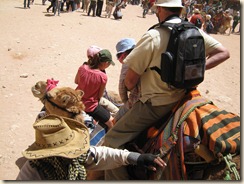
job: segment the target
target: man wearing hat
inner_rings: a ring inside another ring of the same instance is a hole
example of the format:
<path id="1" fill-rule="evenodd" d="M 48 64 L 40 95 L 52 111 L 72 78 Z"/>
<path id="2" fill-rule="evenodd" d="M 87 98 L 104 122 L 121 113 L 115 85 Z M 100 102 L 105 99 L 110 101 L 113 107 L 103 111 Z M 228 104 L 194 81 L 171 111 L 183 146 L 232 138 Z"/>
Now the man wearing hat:
<path id="1" fill-rule="evenodd" d="M 110 66 L 111 64 L 114 65 L 110 51 L 106 49 L 103 49 L 98 52 L 90 59 L 89 60 L 89 64 L 84 64 L 80 66 L 77 72 L 75 79 L 75 83 L 78 85 L 76 89 L 80 89 L 80 90 L 84 91 L 84 96 L 83 94 L 82 100 L 85 106 L 85 112 L 91 116 L 97 121 L 101 124 L 106 125 L 110 129 L 113 125 L 113 117 L 111 116 L 109 111 L 99 104 L 99 102 L 102 97 L 103 96 L 107 81 L 107 76 L 105 72 L 104 74 L 104 70 Z"/>
<path id="2" fill-rule="evenodd" d="M 240 21 L 240 13 L 238 10 L 235 14 L 235 16 L 233 18 L 232 29 L 232 33 L 236 32 L 235 31 L 236 26 L 237 26 Z M 240 31 L 240 26 L 239 29 Z M 239 30 L 238 32 L 240 32 Z"/>
<path id="3" fill-rule="evenodd" d="M 136 138 L 141 132 L 148 128 L 154 123 L 158 121 L 168 113 L 186 93 L 185 89 L 170 88 L 167 84 L 163 82 L 158 74 L 155 70 L 151 70 L 150 67 L 156 66 L 161 69 L 161 54 L 166 51 L 167 46 L 170 35 L 170 30 L 167 28 L 163 28 L 159 26 L 154 27 L 154 28 L 147 31 L 137 43 L 135 47 L 125 59 L 124 61 L 129 67 L 124 81 L 127 89 L 131 90 L 140 82 L 141 97 L 124 116 L 120 119 L 116 123 L 105 136 L 105 145 L 115 148 L 123 148 L 125 143 L 129 142 Z M 206 63 L 206 70 L 215 67 L 229 58 L 229 52 L 225 47 L 216 40 L 199 28 L 200 33 L 203 35 L 205 41 Z M 177 23 L 181 22 L 180 16 L 182 8 L 182 4 L 181 0 L 158 0 L 155 4 L 156 15 L 158 19 L 159 23 L 165 21 L 173 23 Z M 125 167 L 121 167 L 116 169 L 110 170 L 105 172 L 105 178 L 108 180 L 124 180 L 128 179 L 128 174 Z"/>
<path id="4" fill-rule="evenodd" d="M 17 180 L 86 180 L 86 170 L 101 170 L 112 169 L 124 165 L 133 164 L 147 167 L 152 170 L 156 170 L 156 165 L 162 167 L 166 166 L 165 162 L 160 158 L 152 154 L 141 154 L 124 150 L 115 149 L 103 146 L 97 147 L 90 146 L 89 141 L 89 131 L 85 125 L 73 119 L 53 115 L 49 115 L 36 121 L 33 125 L 35 132 L 35 141 L 29 148 L 22 152 L 23 156 L 28 159 L 21 169 L 17 177 Z"/>

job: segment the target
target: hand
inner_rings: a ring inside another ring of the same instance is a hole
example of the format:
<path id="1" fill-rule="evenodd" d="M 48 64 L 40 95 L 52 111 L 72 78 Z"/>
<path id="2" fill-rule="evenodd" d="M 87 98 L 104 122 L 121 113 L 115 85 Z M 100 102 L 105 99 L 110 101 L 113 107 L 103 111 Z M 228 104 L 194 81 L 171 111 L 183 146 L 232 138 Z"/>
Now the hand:
<path id="1" fill-rule="evenodd" d="M 156 171 L 156 167 L 155 166 L 157 165 L 163 168 L 168 165 L 159 157 L 159 156 L 151 154 L 147 153 L 149 154 L 142 154 L 138 157 L 137 164 L 137 165 L 147 167 L 149 170 Z"/>

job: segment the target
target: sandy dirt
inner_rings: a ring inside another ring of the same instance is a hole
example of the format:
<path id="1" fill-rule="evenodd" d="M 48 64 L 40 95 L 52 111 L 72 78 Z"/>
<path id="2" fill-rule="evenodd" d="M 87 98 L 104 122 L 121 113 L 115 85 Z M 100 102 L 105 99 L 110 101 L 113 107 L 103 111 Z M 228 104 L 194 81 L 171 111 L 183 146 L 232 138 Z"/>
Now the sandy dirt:
<path id="1" fill-rule="evenodd" d="M 15 180 L 22 162 L 22 158 L 21 151 L 27 148 L 34 140 L 34 132 L 32 126 L 38 113 L 42 106 L 41 102 L 36 99 L 32 94 L 30 89 L 37 81 L 52 78 L 59 80 L 59 86 L 77 87 L 74 83 L 74 78 L 78 68 L 86 59 L 86 49 L 91 45 L 97 45 L 103 48 L 109 49 L 113 54 L 116 65 L 108 68 L 107 73 L 109 79 L 106 90 L 117 91 L 118 82 L 121 64 L 116 59 L 116 52 L 115 45 L 121 38 L 128 37 L 132 37 L 138 41 L 145 31 L 150 27 L 157 22 L 156 16 L 149 14 L 146 18 L 142 18 L 142 8 L 139 6 L 128 5 L 122 12 L 124 16 L 122 20 L 115 20 L 111 18 L 88 17 L 82 10 L 70 13 L 62 13 L 60 17 L 55 17 L 50 13 L 46 13 L 46 8 L 51 4 L 47 0 L 46 5 L 42 5 L 41 0 L 36 0 L 30 9 L 23 9 L 23 0 L 0 0 L 0 23 L 1 27 L 0 32 L 0 92 L 1 96 L 0 103 L 0 120 L 1 124 L 0 137 L 0 180 Z M 240 115 L 240 35 L 234 34 L 228 35 L 212 35 L 230 50 L 231 58 L 219 66 L 209 71 L 206 71 L 205 81 L 198 87 L 202 95 L 210 99 L 219 107 Z"/>

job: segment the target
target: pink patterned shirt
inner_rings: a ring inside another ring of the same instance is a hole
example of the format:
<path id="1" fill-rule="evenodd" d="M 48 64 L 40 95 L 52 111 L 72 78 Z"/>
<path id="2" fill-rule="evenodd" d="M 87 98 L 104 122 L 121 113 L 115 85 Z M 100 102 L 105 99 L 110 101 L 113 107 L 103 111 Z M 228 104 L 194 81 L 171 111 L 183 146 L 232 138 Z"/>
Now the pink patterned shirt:
<path id="1" fill-rule="evenodd" d="M 78 71 L 79 79 L 78 85 L 76 89 L 80 89 L 80 90 L 84 91 L 84 96 L 83 94 L 82 100 L 86 108 L 85 109 L 86 112 L 92 112 L 97 106 L 99 102 L 99 93 L 101 85 L 106 84 L 107 82 L 107 75 L 103 72 L 98 69 L 92 69 L 87 65 L 85 64 L 81 66 L 80 67 Z"/>

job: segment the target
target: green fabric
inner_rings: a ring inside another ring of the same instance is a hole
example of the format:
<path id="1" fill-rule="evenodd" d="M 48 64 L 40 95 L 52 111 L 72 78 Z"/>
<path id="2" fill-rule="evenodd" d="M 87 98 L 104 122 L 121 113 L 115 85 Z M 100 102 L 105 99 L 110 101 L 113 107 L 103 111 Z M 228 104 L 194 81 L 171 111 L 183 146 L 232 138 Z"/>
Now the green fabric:
<path id="1" fill-rule="evenodd" d="M 88 155 L 87 153 L 77 157 L 79 158 L 70 159 L 62 157 L 50 157 L 41 159 L 31 160 L 30 163 L 31 166 L 37 168 L 38 172 L 42 174 L 46 180 L 86 180 L 86 170 L 84 166 Z"/>

